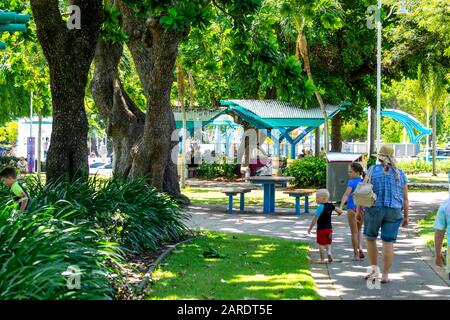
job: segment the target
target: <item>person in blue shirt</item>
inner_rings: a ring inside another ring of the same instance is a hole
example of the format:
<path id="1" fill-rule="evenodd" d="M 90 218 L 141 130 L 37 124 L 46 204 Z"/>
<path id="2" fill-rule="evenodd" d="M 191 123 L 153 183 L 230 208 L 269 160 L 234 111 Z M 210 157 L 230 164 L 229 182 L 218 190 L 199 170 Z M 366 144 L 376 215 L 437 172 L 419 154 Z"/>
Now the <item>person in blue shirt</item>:
<path id="1" fill-rule="evenodd" d="M 435 261 L 436 265 L 442 267 L 446 266 L 446 270 L 449 276 L 450 281 L 450 243 L 450 230 L 449 226 L 450 220 L 450 197 L 441 205 L 437 213 L 434 224 L 435 234 Z M 445 258 L 442 253 L 442 249 L 445 233 L 447 233 L 447 254 Z"/>
<path id="2" fill-rule="evenodd" d="M 348 172 L 350 180 L 348 181 L 348 185 L 346 190 L 341 200 L 340 209 L 342 210 L 346 202 L 347 204 L 347 215 L 348 223 L 350 228 L 353 251 L 353 256 L 352 260 L 356 261 L 364 258 L 364 254 L 362 246 L 362 225 L 361 223 L 362 219 L 357 220 L 357 215 L 358 209 L 356 204 L 354 203 L 352 195 L 356 188 L 358 184 L 364 180 L 360 177 L 363 175 L 363 167 L 358 163 L 354 162 L 349 166 L 349 170 Z"/>
<path id="3" fill-rule="evenodd" d="M 394 151 L 392 147 L 384 144 L 380 149 L 377 156 L 379 162 L 380 163 L 368 169 L 367 178 L 373 186 L 373 192 L 377 195 L 377 199 L 374 205 L 366 210 L 364 217 L 364 233 L 366 240 L 367 252 L 372 269 L 370 273 L 365 276 L 366 281 L 367 279 L 376 280 L 379 276 L 377 238 L 381 230 L 382 250 L 382 268 L 381 283 L 390 283 L 389 273 L 393 263 L 394 255 L 394 247 L 400 226 L 407 227 L 409 210 L 407 179 L 403 171 L 397 167 L 397 163 L 394 155 Z"/>

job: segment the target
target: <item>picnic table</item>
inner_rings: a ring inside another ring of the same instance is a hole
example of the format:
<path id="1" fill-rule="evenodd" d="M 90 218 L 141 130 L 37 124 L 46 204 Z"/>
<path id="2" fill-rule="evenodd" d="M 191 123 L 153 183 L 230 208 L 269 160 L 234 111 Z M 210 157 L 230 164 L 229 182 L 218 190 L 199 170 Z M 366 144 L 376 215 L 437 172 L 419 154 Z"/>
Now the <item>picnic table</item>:
<path id="1" fill-rule="evenodd" d="M 294 180 L 294 177 L 269 176 L 254 176 L 246 178 L 246 180 L 254 184 L 261 184 L 263 187 L 264 198 L 263 203 L 263 212 L 267 214 L 275 212 L 275 188 L 276 184 L 285 184 L 290 181 Z"/>

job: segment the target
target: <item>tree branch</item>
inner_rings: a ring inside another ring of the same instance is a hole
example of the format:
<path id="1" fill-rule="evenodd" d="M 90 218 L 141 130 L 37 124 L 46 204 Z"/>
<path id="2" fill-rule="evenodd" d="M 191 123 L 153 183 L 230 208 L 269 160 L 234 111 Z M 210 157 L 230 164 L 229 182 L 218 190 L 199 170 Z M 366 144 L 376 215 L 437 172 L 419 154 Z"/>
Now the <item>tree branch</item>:
<path id="1" fill-rule="evenodd" d="M 213 5 L 219 9 L 221 11 L 227 15 L 233 18 L 233 21 L 244 30 L 245 30 L 245 28 L 244 26 L 237 16 L 230 13 L 223 7 L 218 4 L 216 0 L 212 0 Z"/>
<path id="2" fill-rule="evenodd" d="M 53 47 L 57 43 L 58 43 L 57 39 L 68 30 L 64 27 L 64 23 L 60 11 L 59 12 L 58 0 L 30 0 L 34 19 L 36 23 L 37 31 L 40 39 L 48 44 Z"/>

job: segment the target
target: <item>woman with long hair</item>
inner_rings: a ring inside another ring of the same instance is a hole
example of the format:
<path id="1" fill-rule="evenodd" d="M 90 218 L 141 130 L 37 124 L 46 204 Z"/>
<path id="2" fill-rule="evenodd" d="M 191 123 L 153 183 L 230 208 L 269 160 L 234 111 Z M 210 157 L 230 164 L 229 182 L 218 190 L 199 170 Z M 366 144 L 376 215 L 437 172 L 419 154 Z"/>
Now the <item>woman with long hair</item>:
<path id="1" fill-rule="evenodd" d="M 367 208 L 364 217 L 364 234 L 366 238 L 367 251 L 372 270 L 364 279 L 378 279 L 379 275 L 377 238 L 381 229 L 382 251 L 382 266 L 381 283 L 390 283 L 389 273 L 393 263 L 394 255 L 394 244 L 397 239 L 398 231 L 401 225 L 405 228 L 408 224 L 409 205 L 408 196 L 408 189 L 407 185 L 408 181 L 403 171 L 397 168 L 397 164 L 392 146 L 382 145 L 377 156 L 379 163 L 369 169 L 367 178 L 372 183 L 374 192 L 377 196 L 377 200 L 371 208 Z"/>

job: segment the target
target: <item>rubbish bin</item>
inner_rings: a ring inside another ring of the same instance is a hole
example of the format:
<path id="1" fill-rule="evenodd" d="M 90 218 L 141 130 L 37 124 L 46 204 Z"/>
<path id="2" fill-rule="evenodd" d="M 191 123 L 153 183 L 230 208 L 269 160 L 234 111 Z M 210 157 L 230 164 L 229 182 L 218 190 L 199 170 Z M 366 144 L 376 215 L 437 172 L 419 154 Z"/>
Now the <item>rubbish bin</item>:
<path id="1" fill-rule="evenodd" d="M 358 162 L 362 161 L 362 154 L 358 153 L 346 153 L 330 152 L 326 154 L 327 160 L 327 188 L 330 193 L 330 201 L 340 201 L 347 187 L 348 179 L 349 181 L 348 171 L 349 165 L 354 162 Z"/>

